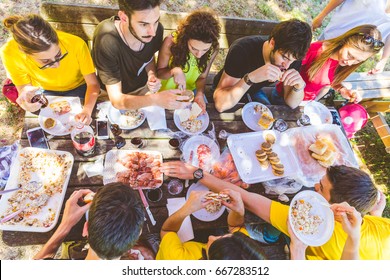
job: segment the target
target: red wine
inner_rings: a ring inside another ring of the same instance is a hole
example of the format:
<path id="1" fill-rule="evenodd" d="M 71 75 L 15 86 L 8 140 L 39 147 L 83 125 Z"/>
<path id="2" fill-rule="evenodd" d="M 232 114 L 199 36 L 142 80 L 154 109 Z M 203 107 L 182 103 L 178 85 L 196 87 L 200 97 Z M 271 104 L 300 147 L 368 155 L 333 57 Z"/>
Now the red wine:
<path id="1" fill-rule="evenodd" d="M 95 140 L 94 135 L 88 132 L 84 131 L 74 135 L 73 140 L 73 144 L 79 154 L 83 156 L 88 156 L 92 155 L 95 151 Z"/>

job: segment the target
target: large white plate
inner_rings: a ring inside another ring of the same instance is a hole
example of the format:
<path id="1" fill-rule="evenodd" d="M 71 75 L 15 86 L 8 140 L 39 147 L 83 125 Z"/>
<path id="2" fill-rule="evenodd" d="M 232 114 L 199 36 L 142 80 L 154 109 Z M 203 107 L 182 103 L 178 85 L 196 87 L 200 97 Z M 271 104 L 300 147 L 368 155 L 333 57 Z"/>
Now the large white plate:
<path id="1" fill-rule="evenodd" d="M 156 151 L 140 150 L 110 150 L 106 155 L 104 164 L 103 175 L 103 184 L 105 185 L 110 183 L 117 182 L 116 175 L 118 172 L 127 170 L 129 170 L 118 161 L 119 158 L 128 154 L 139 152 L 159 157 L 159 161 L 162 163 L 163 159 L 161 153 Z M 162 175 L 158 178 L 156 178 L 161 180 L 161 184 L 155 185 L 154 188 L 157 188 L 161 186 L 163 182 L 163 173 L 160 174 Z M 142 189 L 147 189 L 146 187 Z"/>
<path id="2" fill-rule="evenodd" d="M 54 113 L 52 109 L 48 106 L 45 108 L 41 109 L 39 115 L 38 120 L 40 125 L 44 131 L 50 134 L 57 136 L 62 136 L 70 134 L 73 129 L 76 125 L 76 122 L 74 118 L 77 114 L 81 112 L 82 109 L 79 97 L 72 97 L 46 96 L 50 104 L 51 103 L 57 102 L 65 100 L 68 101 L 71 107 L 71 111 L 67 113 L 60 116 Z M 49 129 L 45 128 L 44 123 L 47 118 L 51 118 L 56 120 L 56 123 L 54 127 Z"/>
<path id="3" fill-rule="evenodd" d="M 64 178 L 61 192 L 57 192 L 50 197 L 46 206 L 42 207 L 39 213 L 30 216 L 31 219 L 36 218 L 39 223 L 51 218 L 54 211 L 54 219 L 45 226 L 32 223 L 32 226 L 15 223 L 16 224 L 5 223 L 0 225 L 1 230 L 37 232 L 46 232 L 52 230 L 57 223 L 64 198 L 71 173 L 74 159 L 71 153 L 65 151 L 49 150 L 28 147 L 20 150 L 12 165 L 10 177 L 9 178 L 5 190 L 15 188 L 18 184 L 22 183 L 19 177 L 20 171 L 22 167 L 21 164 L 20 157 L 28 153 L 32 153 L 33 155 L 46 154 L 65 156 L 69 160 L 70 164 Z M 32 177 L 24 181 L 41 181 L 44 187 L 50 188 L 49 184 L 56 185 L 56 171 L 61 171 L 61 169 L 55 165 L 55 161 L 47 160 L 49 161 L 44 165 L 49 167 L 41 172 L 38 171 L 29 173 Z M 0 216 L 3 217 L 10 206 L 8 199 L 12 197 L 16 192 L 13 192 L 2 195 L 0 202 Z M 44 189 L 43 187 L 36 191 L 36 193 L 42 192 Z"/>
<path id="4" fill-rule="evenodd" d="M 214 162 L 215 162 L 219 159 L 220 155 L 219 147 L 218 146 L 211 138 L 201 135 L 196 135 L 198 136 L 193 136 L 187 140 L 184 144 L 183 149 L 183 159 L 187 162 L 194 166 L 199 167 L 199 161 L 197 153 L 197 150 L 200 145 L 203 144 L 207 145 L 210 149 L 211 151 L 211 155 L 210 166 L 208 166 L 207 171 L 210 171 Z M 192 151 L 193 153 L 193 157 L 191 163 L 190 160 L 190 156 Z"/>
<path id="5" fill-rule="evenodd" d="M 128 126 L 124 123 L 121 120 L 121 111 L 112 106 L 111 102 L 109 105 L 108 114 L 108 118 L 111 123 L 119 125 L 120 128 L 123 129 L 127 130 L 134 129 L 142 125 L 146 118 L 146 114 L 145 113 L 142 109 L 137 109 L 142 112 L 143 112 L 143 117 L 140 122 L 136 125 L 132 126 Z"/>
<path id="6" fill-rule="evenodd" d="M 334 227 L 334 216 L 332 210 L 328 207 L 320 203 L 328 204 L 325 198 L 316 192 L 314 191 L 307 190 L 298 193 L 292 200 L 290 205 L 289 212 L 289 221 L 292 229 L 296 236 L 304 243 L 310 246 L 320 246 L 324 244 L 329 240 L 333 233 Z M 318 228 L 318 232 L 314 234 L 304 234 L 298 231 L 296 231 L 293 224 L 294 218 L 292 215 L 292 208 L 296 201 L 302 199 L 311 204 L 312 208 L 309 213 L 311 215 L 317 215 L 324 220 L 322 222 Z"/>
<path id="7" fill-rule="evenodd" d="M 209 124 L 209 116 L 207 112 L 204 114 L 197 117 L 197 120 L 201 120 L 202 121 L 202 125 L 199 131 L 193 133 L 188 131 L 182 127 L 179 116 L 177 112 L 177 110 L 175 110 L 174 113 L 173 118 L 174 116 L 174 122 L 177 128 L 181 131 L 188 135 L 197 135 L 205 131 L 207 128 Z"/>
<path id="8" fill-rule="evenodd" d="M 304 114 L 308 115 L 309 116 L 311 125 L 332 124 L 333 118 L 331 113 L 327 107 L 319 102 L 313 101 L 308 103 L 304 106 Z"/>
<path id="9" fill-rule="evenodd" d="M 262 112 L 256 113 L 253 106 L 258 105 L 262 106 L 267 109 L 267 113 L 272 117 L 273 117 L 273 115 L 269 108 L 262 104 L 257 102 L 250 102 L 245 105 L 242 110 L 242 118 L 247 127 L 254 131 L 260 131 L 265 130 L 259 125 L 258 124 L 258 120 L 260 119 Z M 270 129 L 273 123 L 271 123 L 267 129 Z"/>
<path id="10" fill-rule="evenodd" d="M 235 164 L 241 178 L 245 183 L 252 184 L 297 174 L 299 171 L 295 157 L 290 148 L 287 141 L 281 141 L 281 137 L 279 132 L 271 130 L 264 130 L 266 131 L 253 132 L 230 135 L 227 141 L 230 150 Z M 255 152 L 261 148 L 261 144 L 266 141 L 264 136 L 268 134 L 275 135 L 276 141 L 272 146 L 272 150 L 277 153 L 284 167 L 284 176 L 275 176 L 272 171 L 272 167 L 270 165 L 267 169 L 263 169 L 260 165 L 256 157 Z"/>
<path id="11" fill-rule="evenodd" d="M 219 218 L 224 212 L 226 208 L 223 204 L 221 208 L 221 209 L 215 213 L 211 213 L 205 210 L 204 208 L 192 213 L 193 216 L 198 219 L 206 222 L 213 221 Z M 204 191 L 209 192 L 209 189 L 200 183 L 199 182 L 191 185 L 188 190 L 186 196 L 187 201 L 189 197 L 189 196 L 192 191 Z"/>

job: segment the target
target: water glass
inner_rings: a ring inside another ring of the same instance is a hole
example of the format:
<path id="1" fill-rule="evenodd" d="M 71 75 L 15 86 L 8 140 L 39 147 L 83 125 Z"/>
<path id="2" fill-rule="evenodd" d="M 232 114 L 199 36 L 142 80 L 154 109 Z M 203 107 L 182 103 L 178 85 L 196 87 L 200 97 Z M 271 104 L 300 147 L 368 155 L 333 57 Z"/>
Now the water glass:
<path id="1" fill-rule="evenodd" d="M 139 132 L 134 132 L 133 134 L 132 132 L 132 137 L 130 142 L 132 147 L 136 149 L 140 149 L 146 147 L 147 145 L 147 141 L 144 137 L 143 133 Z"/>
<path id="2" fill-rule="evenodd" d="M 154 188 L 156 189 L 151 189 L 147 190 L 146 195 L 147 199 L 152 202 L 157 202 L 161 200 L 163 193 L 161 189 L 159 188 Z"/>
<path id="3" fill-rule="evenodd" d="M 305 126 L 310 125 L 310 119 L 308 115 L 304 114 L 303 114 L 298 118 L 297 123 L 297 125 L 301 127 L 301 126 Z"/>
<path id="4" fill-rule="evenodd" d="M 282 119 L 277 119 L 274 123 L 274 124 L 273 128 L 278 131 L 281 132 L 282 132 L 288 129 L 288 125 L 287 122 Z"/>
<path id="5" fill-rule="evenodd" d="M 173 179 L 167 184 L 168 192 L 172 195 L 177 195 L 181 193 L 183 189 L 183 183 L 178 179 Z"/>

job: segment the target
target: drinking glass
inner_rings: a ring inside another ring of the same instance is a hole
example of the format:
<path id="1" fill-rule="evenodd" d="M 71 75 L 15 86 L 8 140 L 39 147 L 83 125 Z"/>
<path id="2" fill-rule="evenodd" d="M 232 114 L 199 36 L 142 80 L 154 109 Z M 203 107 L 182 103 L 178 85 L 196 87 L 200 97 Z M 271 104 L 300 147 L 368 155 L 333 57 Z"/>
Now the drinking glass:
<path id="1" fill-rule="evenodd" d="M 274 124 L 273 128 L 278 131 L 281 132 L 282 132 L 288 129 L 288 125 L 287 122 L 282 119 L 277 119 L 274 123 Z"/>
<path id="2" fill-rule="evenodd" d="M 174 138 L 176 137 L 170 139 L 168 145 L 169 143 L 169 147 L 173 150 L 177 150 L 179 148 L 180 144 L 180 139 L 178 138 Z"/>
<path id="3" fill-rule="evenodd" d="M 173 179 L 167 184 L 168 192 L 172 195 L 177 195 L 181 193 L 183 189 L 183 183 L 178 179 Z"/>
<path id="4" fill-rule="evenodd" d="M 298 118 L 297 123 L 297 125 L 301 127 L 301 126 L 305 126 L 310 125 L 310 117 L 308 115 L 304 114 L 303 114 Z"/>
<path id="5" fill-rule="evenodd" d="M 147 190 L 146 195 L 147 199 L 152 202 L 157 202 L 161 200 L 163 194 L 161 188 L 154 188 L 156 189 L 151 189 Z"/>
<path id="6" fill-rule="evenodd" d="M 138 149 L 139 149 L 143 148 L 147 146 L 147 141 L 144 137 L 144 134 L 140 131 L 136 131 L 131 134 L 132 136 L 131 141 L 130 141 L 133 148 Z"/>
<path id="7" fill-rule="evenodd" d="M 122 137 L 119 135 L 122 133 L 122 129 L 116 124 L 111 124 L 110 127 L 111 132 L 114 136 L 114 143 L 118 150 L 119 149 L 120 149 L 126 145 L 126 140 Z"/>

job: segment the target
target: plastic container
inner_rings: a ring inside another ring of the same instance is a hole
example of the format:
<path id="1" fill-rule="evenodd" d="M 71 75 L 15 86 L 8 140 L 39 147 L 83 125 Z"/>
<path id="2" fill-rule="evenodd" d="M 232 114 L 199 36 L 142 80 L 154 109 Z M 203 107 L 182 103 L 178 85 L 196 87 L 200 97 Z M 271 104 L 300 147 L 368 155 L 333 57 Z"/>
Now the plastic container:
<path id="1" fill-rule="evenodd" d="M 364 107 L 358 104 L 348 104 L 339 109 L 340 118 L 348 138 L 352 138 L 356 132 L 363 128 L 367 122 L 368 118 L 368 114 Z"/>

